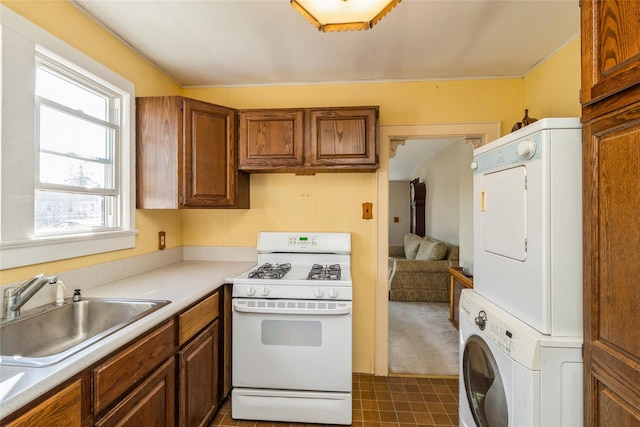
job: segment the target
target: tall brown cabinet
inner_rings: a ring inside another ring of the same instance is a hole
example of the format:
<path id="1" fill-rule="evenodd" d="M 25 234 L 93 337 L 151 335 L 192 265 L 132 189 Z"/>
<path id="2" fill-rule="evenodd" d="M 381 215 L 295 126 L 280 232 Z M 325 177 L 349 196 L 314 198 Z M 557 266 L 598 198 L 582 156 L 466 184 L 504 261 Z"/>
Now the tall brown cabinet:
<path id="1" fill-rule="evenodd" d="M 581 0 L 582 74 L 583 167 L 584 248 L 584 341 L 585 383 L 585 426 L 623 426 L 640 425 L 640 289 L 640 123 L 640 1 Z"/>
<path id="2" fill-rule="evenodd" d="M 425 215 L 426 195 L 426 184 L 422 182 L 419 182 L 419 178 L 410 181 L 410 232 L 423 237 L 425 236 L 426 219 Z"/>

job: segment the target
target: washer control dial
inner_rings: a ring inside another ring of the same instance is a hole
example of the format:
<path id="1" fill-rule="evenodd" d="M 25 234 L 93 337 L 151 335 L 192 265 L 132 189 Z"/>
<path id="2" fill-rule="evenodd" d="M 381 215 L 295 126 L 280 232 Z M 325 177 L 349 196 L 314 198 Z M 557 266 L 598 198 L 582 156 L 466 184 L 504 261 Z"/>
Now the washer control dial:
<path id="1" fill-rule="evenodd" d="M 481 310 L 478 314 L 478 316 L 474 319 L 475 323 L 479 328 L 480 330 L 484 330 L 486 326 L 487 320 L 487 316 L 485 311 Z"/>

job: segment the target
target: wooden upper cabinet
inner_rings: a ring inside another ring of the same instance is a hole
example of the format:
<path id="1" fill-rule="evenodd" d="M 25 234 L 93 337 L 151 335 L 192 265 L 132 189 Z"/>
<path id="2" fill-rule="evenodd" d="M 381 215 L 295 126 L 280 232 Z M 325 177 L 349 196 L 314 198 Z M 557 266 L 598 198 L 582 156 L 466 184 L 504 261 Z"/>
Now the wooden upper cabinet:
<path id="1" fill-rule="evenodd" d="M 137 99 L 137 207 L 142 209 L 203 208 L 249 208 L 249 176 L 237 170 L 236 133 L 236 112 L 232 109 L 182 97 L 151 97 Z"/>
<path id="2" fill-rule="evenodd" d="M 378 137 L 378 107 L 343 107 L 337 108 L 292 109 L 280 110 L 240 110 L 240 133 L 239 137 L 240 169 L 253 172 L 285 172 L 310 173 L 332 171 L 371 172 L 379 168 L 378 157 L 379 142 Z"/>
<path id="3" fill-rule="evenodd" d="M 240 112 L 239 137 L 239 146 L 240 168 L 252 170 L 264 170 L 275 167 L 303 166 L 303 110 L 249 110 Z"/>
<path id="4" fill-rule="evenodd" d="M 350 170 L 369 171 L 375 171 L 378 167 L 378 107 L 368 107 L 366 108 L 341 108 L 319 109 L 310 110 L 307 115 L 307 161 L 310 166 L 344 167 Z"/>
<path id="5" fill-rule="evenodd" d="M 598 1 L 582 0 L 581 5 L 582 29 L 581 33 L 582 59 L 582 89 L 581 100 L 583 107 L 587 107 L 612 95 L 627 90 L 633 90 L 637 98 L 638 85 L 640 81 L 640 1 L 622 1 L 612 0 Z M 624 106 L 624 101 L 619 99 L 611 99 L 616 104 L 605 107 L 610 110 Z M 600 112 L 587 108 L 588 118 L 598 116 Z"/>

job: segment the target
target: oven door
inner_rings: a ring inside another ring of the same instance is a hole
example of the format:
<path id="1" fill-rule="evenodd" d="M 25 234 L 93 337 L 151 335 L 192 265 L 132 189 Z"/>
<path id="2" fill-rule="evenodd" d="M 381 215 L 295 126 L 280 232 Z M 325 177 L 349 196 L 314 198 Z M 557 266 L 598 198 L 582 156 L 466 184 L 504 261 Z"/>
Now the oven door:
<path id="1" fill-rule="evenodd" d="M 232 376 L 233 386 L 270 389 L 350 392 L 352 387 L 352 305 L 350 301 L 335 301 L 273 300 L 235 298 L 233 302 L 233 315 Z"/>

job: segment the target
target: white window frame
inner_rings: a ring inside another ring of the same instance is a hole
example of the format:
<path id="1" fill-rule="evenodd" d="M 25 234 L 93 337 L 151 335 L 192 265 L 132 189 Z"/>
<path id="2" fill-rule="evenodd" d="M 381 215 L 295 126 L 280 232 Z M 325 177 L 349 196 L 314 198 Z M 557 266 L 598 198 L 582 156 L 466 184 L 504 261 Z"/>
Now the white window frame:
<path id="1" fill-rule="evenodd" d="M 135 226 L 135 88 L 134 84 L 4 6 L 0 4 L 0 79 L 0 95 L 3 101 L 0 105 L 0 270 L 5 269 L 131 248 L 135 247 L 135 237 L 137 233 Z M 89 76 L 122 96 L 121 146 L 118 151 L 121 215 L 119 227 L 107 230 L 51 236 L 36 236 L 34 230 L 34 213 L 36 153 L 37 145 L 35 130 L 35 85 L 36 57 L 40 52 L 69 68 Z"/>

